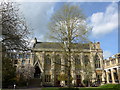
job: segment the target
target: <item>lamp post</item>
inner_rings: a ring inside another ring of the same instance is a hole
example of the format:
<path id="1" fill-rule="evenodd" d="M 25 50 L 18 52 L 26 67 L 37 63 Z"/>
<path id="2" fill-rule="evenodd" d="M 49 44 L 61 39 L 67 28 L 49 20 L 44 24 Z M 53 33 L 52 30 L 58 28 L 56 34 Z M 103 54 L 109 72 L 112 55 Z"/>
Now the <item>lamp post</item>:
<path id="1" fill-rule="evenodd" d="M 14 90 L 15 90 L 16 86 L 15 82 L 14 85 Z"/>

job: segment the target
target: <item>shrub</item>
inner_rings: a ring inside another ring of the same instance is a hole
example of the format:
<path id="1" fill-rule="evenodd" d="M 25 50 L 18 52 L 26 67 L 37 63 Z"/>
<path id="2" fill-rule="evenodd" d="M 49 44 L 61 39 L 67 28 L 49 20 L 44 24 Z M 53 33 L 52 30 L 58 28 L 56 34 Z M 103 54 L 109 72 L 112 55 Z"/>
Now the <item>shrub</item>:
<path id="1" fill-rule="evenodd" d="M 2 57 L 2 87 L 4 88 L 8 88 L 9 86 L 13 86 L 13 85 L 16 81 L 15 77 L 16 79 L 16 74 L 15 71 L 16 73 L 16 69 L 17 68 L 13 67 L 13 63 L 11 59 L 6 57 Z"/>
<path id="2" fill-rule="evenodd" d="M 91 84 L 93 83 L 88 80 L 83 80 L 83 82 L 85 86 L 88 86 L 93 85 Z"/>

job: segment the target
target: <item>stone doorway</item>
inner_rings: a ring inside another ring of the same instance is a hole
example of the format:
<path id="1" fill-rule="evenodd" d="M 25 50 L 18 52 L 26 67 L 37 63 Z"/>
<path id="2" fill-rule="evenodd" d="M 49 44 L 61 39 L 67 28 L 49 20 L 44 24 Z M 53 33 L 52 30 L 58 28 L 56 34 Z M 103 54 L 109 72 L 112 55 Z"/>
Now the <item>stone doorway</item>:
<path id="1" fill-rule="evenodd" d="M 41 72 L 40 68 L 38 67 L 40 66 L 35 66 L 35 69 L 34 78 L 40 78 Z"/>
<path id="2" fill-rule="evenodd" d="M 60 86 L 60 81 L 58 80 L 56 80 L 56 86 Z"/>
<path id="3" fill-rule="evenodd" d="M 55 86 L 60 86 L 60 81 L 58 79 L 58 75 L 56 75 Z"/>
<path id="4" fill-rule="evenodd" d="M 77 86 L 81 86 L 81 75 L 76 75 L 76 82 Z"/>

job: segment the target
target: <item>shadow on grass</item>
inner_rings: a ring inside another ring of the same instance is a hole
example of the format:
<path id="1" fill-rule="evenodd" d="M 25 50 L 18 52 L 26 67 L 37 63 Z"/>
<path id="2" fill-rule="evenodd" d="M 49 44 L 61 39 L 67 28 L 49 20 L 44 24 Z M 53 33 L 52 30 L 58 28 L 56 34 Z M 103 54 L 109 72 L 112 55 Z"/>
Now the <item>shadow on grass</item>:
<path id="1" fill-rule="evenodd" d="M 95 87 L 83 88 L 69 88 L 65 87 L 67 88 L 42 88 L 42 90 L 120 90 L 119 88 L 115 89 L 117 88 L 101 88 Z"/>

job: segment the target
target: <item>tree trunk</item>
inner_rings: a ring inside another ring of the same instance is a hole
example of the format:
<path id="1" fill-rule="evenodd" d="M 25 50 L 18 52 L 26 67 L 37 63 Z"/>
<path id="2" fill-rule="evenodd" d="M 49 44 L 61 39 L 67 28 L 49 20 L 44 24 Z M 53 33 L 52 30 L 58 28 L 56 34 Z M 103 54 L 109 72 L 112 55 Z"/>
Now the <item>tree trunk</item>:
<path id="1" fill-rule="evenodd" d="M 68 88 L 72 87 L 71 86 L 71 51 L 69 47 L 68 49 Z M 70 45 L 69 46 L 70 48 Z"/>
<path id="2" fill-rule="evenodd" d="M 72 87 L 71 86 L 71 84 L 70 79 L 71 77 L 70 70 L 71 72 L 70 67 L 68 67 L 68 88 Z"/>

